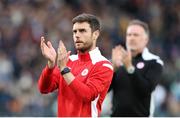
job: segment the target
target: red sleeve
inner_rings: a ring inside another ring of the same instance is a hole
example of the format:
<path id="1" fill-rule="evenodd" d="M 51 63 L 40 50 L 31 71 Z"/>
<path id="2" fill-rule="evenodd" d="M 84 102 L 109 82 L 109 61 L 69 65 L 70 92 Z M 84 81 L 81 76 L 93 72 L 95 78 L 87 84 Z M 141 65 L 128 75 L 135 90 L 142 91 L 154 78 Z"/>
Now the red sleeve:
<path id="1" fill-rule="evenodd" d="M 106 66 L 102 66 L 105 64 L 102 64 L 96 67 L 95 68 L 95 69 L 91 74 L 88 79 L 86 83 L 81 83 L 83 82 L 79 81 L 78 77 L 77 77 L 73 80 L 69 86 L 76 94 L 83 98 L 83 100 L 87 101 L 91 101 L 95 99 L 98 95 L 99 94 L 105 90 L 105 89 L 107 90 L 108 89 L 112 79 L 113 72 L 112 68 L 110 68 Z M 112 67 L 110 63 L 106 63 L 106 65 L 110 65 L 109 66 Z"/>
<path id="2" fill-rule="evenodd" d="M 55 67 L 52 69 L 50 69 L 46 66 L 43 70 L 38 81 L 38 87 L 41 93 L 48 93 L 53 91 L 58 88 L 60 75 L 59 73 L 59 69 L 56 67 Z"/>

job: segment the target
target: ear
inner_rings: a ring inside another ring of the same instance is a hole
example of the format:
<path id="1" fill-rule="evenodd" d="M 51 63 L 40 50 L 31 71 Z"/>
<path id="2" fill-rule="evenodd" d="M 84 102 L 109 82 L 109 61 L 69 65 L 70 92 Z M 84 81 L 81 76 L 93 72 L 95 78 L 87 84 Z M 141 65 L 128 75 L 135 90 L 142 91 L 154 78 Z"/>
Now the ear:
<path id="1" fill-rule="evenodd" d="M 147 37 L 146 40 L 146 45 L 147 45 L 149 41 L 149 37 Z"/>
<path id="2" fill-rule="evenodd" d="M 147 45 L 149 41 L 149 37 L 146 33 L 145 35 L 145 40 L 146 38 L 145 42 L 146 40 L 146 45 Z"/>
<path id="3" fill-rule="evenodd" d="M 100 32 L 101 31 L 97 30 L 93 32 L 93 39 L 95 40 L 99 37 L 100 33 Z"/>

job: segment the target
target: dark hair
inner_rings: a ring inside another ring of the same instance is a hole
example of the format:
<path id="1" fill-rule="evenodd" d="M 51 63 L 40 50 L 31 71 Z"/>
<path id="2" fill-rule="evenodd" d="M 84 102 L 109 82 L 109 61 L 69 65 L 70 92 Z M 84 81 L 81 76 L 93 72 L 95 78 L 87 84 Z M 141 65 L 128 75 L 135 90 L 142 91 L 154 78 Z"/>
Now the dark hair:
<path id="1" fill-rule="evenodd" d="M 142 21 L 136 19 L 131 21 L 130 21 L 128 25 L 129 26 L 134 25 L 138 25 L 142 27 L 149 38 L 150 33 L 149 29 L 148 24 Z"/>
<path id="2" fill-rule="evenodd" d="M 92 28 L 92 32 L 93 32 L 97 30 L 101 31 L 100 30 L 100 23 L 99 19 L 95 16 L 91 14 L 84 13 L 82 14 L 81 14 L 77 16 L 74 18 L 73 17 L 72 23 L 75 24 L 76 22 L 83 23 L 81 22 L 85 22 L 89 23 L 91 30 Z"/>

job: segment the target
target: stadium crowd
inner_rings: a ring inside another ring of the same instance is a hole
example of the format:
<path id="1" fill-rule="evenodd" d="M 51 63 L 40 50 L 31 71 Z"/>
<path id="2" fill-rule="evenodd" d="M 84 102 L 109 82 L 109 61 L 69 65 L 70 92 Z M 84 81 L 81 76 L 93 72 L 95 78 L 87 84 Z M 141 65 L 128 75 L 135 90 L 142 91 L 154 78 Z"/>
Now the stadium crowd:
<path id="1" fill-rule="evenodd" d="M 1 0 L 0 3 L 0 116 L 56 116 L 56 94 L 44 95 L 42 96 L 37 89 L 37 82 L 41 71 L 43 67 L 42 62 L 45 66 L 46 63 L 42 57 L 40 50 L 40 37 L 44 36 L 53 43 L 53 45 L 57 48 L 59 40 L 63 40 L 68 50 L 72 50 L 72 53 L 75 53 L 73 45 L 72 34 L 71 19 L 78 14 L 83 12 L 95 14 L 102 20 L 102 28 L 101 39 L 98 43 L 100 50 L 102 50 L 104 56 L 110 59 L 111 57 L 111 51 L 114 46 L 120 43 L 124 43 L 124 36 L 128 22 L 133 18 L 140 19 L 148 23 L 150 27 L 151 35 L 149 48 L 164 60 L 165 66 L 161 83 L 156 89 L 155 96 L 155 116 L 180 116 L 180 39 L 180 1 L 176 0 L 99 0 Z"/>

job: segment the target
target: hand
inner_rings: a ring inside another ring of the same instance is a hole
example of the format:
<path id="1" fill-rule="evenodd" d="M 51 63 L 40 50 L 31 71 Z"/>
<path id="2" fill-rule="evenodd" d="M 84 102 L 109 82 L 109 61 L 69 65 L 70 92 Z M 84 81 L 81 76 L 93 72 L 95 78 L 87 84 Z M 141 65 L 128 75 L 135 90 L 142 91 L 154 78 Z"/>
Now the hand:
<path id="1" fill-rule="evenodd" d="M 61 71 L 62 70 L 65 68 L 69 58 L 71 51 L 69 51 L 67 52 L 66 48 L 63 42 L 60 40 L 58 48 L 58 52 L 57 50 L 58 54 L 57 59 L 57 64 Z"/>
<path id="2" fill-rule="evenodd" d="M 48 58 L 48 66 L 49 68 L 53 68 L 55 66 L 56 58 L 56 52 L 52 45 L 50 41 L 48 41 L 46 45 L 44 37 L 41 37 L 41 48 L 42 54 L 47 60 Z"/>
<path id="3" fill-rule="evenodd" d="M 132 67 L 132 58 L 131 51 L 130 50 L 126 51 L 122 46 L 119 46 L 120 54 L 122 58 L 121 59 L 122 62 L 126 68 L 126 69 L 130 67 L 131 65 Z"/>
<path id="4" fill-rule="evenodd" d="M 122 65 L 122 61 L 121 63 L 122 58 L 120 50 L 120 46 L 116 46 L 116 47 L 112 49 L 112 62 L 113 66 L 115 69 L 121 65 Z"/>

